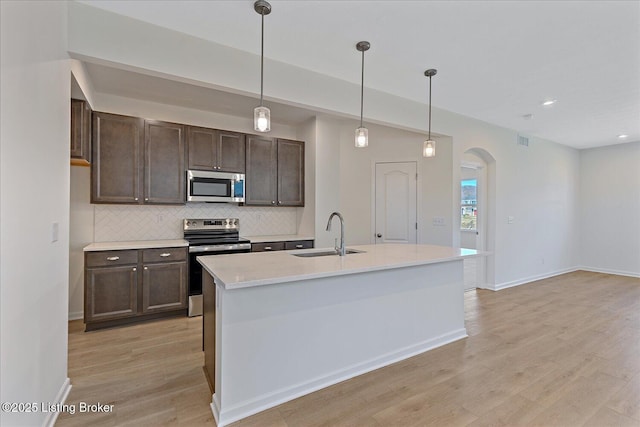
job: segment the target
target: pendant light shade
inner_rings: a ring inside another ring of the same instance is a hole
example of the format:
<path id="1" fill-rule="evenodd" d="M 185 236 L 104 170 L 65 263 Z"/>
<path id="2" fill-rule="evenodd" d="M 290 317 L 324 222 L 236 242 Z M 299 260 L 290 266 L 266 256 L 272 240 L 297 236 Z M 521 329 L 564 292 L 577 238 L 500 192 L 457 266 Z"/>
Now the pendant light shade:
<path id="1" fill-rule="evenodd" d="M 431 80 L 433 76 L 437 74 L 437 69 L 429 69 L 424 72 L 425 76 L 429 77 L 429 99 L 428 122 L 428 138 L 424 141 L 423 146 L 423 157 L 435 157 L 436 151 L 436 143 L 431 137 Z"/>
<path id="2" fill-rule="evenodd" d="M 368 146 L 368 129 L 364 127 L 360 127 L 356 129 L 355 136 L 355 146 L 359 148 L 363 148 Z"/>
<path id="3" fill-rule="evenodd" d="M 254 130 L 261 132 L 270 132 L 270 109 L 263 106 L 259 106 L 254 109 Z"/>
<path id="4" fill-rule="evenodd" d="M 261 15 L 261 54 L 260 87 L 260 105 L 254 109 L 254 130 L 260 132 L 268 132 L 271 130 L 270 123 L 270 109 L 263 105 L 263 93 L 264 59 L 264 16 L 271 13 L 271 6 L 266 0 L 259 0 L 254 3 L 254 10 Z"/>
<path id="5" fill-rule="evenodd" d="M 423 146 L 423 157 L 435 157 L 435 141 L 429 139 L 424 141 Z"/>
<path id="6" fill-rule="evenodd" d="M 361 82 L 361 104 L 360 125 L 355 131 L 355 147 L 359 148 L 363 148 L 368 146 L 368 129 L 363 126 L 363 103 L 364 81 L 364 52 L 370 48 L 370 43 L 366 41 L 362 41 L 355 44 L 358 51 L 362 52 Z"/>

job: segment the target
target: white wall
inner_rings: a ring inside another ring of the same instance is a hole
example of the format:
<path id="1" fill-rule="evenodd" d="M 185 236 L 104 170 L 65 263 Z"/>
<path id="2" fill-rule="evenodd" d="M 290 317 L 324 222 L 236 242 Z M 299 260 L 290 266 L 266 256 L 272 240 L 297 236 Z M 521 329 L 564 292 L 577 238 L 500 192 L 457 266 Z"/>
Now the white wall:
<path id="1" fill-rule="evenodd" d="M 422 158 L 422 145 L 425 138 L 423 134 L 373 124 L 365 123 L 369 130 L 369 146 L 363 149 L 354 147 L 354 133 L 359 124 L 355 121 L 341 121 L 339 138 L 340 148 L 340 181 L 336 185 L 340 190 L 340 209 L 348 224 L 345 238 L 348 244 L 367 244 L 374 243 L 374 228 L 372 224 L 375 220 L 373 213 L 375 175 L 374 170 L 376 162 L 416 162 L 418 175 L 417 190 L 418 195 L 417 199 L 418 243 L 452 245 L 452 221 L 453 215 L 451 201 L 452 188 L 451 165 L 452 145 L 446 138 L 439 138 L 437 142 L 437 156 L 433 158 Z M 433 217 L 445 217 L 445 225 L 433 225 Z"/>
<path id="2" fill-rule="evenodd" d="M 583 268 L 596 271 L 640 277 L 640 141 L 599 148 L 588 149 L 580 151 L 580 216 L 580 232 L 581 264 Z"/>
<path id="3" fill-rule="evenodd" d="M 1 220 L 0 359 L 1 374 L 0 401 L 5 402 L 57 402 L 64 398 L 67 391 L 67 332 L 69 217 L 70 66 L 66 52 L 67 2 L 1 2 L 1 7 L 1 142 L 0 169 Z M 41 425 L 52 421 L 46 413 L 9 413 L 1 411 L 0 425 Z M 52 242 L 52 223 L 59 224 L 58 241 Z"/>

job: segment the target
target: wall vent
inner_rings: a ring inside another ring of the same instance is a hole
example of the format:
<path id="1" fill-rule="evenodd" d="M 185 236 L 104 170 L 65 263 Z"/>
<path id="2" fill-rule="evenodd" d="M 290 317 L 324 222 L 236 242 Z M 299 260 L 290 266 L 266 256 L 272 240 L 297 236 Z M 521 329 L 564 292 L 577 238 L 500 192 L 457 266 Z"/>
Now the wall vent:
<path id="1" fill-rule="evenodd" d="M 519 135 L 517 135 L 517 144 L 524 147 L 528 147 L 529 145 L 529 138 L 525 136 Z"/>

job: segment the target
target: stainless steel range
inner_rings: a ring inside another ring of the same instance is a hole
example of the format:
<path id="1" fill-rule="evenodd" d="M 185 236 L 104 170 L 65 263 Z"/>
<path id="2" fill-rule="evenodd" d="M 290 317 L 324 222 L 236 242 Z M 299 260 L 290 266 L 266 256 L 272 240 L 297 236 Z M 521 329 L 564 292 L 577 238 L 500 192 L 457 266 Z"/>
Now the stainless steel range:
<path id="1" fill-rule="evenodd" d="M 251 241 L 239 237 L 239 218 L 224 218 L 222 219 L 185 219 L 183 229 L 185 238 L 189 243 L 189 316 L 202 315 L 202 266 L 197 262 L 196 257 L 206 255 L 214 255 L 251 252 Z"/>

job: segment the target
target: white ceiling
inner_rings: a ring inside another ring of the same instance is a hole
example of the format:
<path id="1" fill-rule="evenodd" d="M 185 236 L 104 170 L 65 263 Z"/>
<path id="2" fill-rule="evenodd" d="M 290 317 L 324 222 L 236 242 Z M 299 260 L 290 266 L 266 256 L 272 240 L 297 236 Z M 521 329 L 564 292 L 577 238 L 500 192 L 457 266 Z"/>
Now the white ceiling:
<path id="1" fill-rule="evenodd" d="M 265 18 L 265 57 L 360 84 L 360 54 L 354 47 L 361 40 L 371 41 L 371 48 L 366 54 L 365 83 L 368 87 L 424 103 L 428 100 L 428 80 L 423 73 L 428 68 L 439 69 L 433 80 L 433 106 L 577 148 L 585 148 L 640 140 L 640 1 L 293 1 L 271 0 L 273 12 Z M 260 54 L 260 17 L 253 9 L 253 0 L 217 1 L 125 1 L 90 0 L 81 2 L 255 54 Z M 95 66 L 89 72 L 98 90 L 111 86 L 114 91 L 119 84 L 100 83 L 99 74 L 106 79 L 115 76 Z M 290 107 L 291 124 L 309 113 L 301 110 L 299 118 Z M 549 98 L 558 100 L 553 106 L 544 107 L 540 104 Z M 173 85 L 168 91 L 188 88 Z M 629 134 L 628 139 L 618 139 L 619 134 Z M 159 96 L 176 99 L 168 93 Z M 161 86 L 164 78 L 153 82 Z M 235 95 L 229 95 L 230 106 Z M 136 84 L 129 89 L 135 93 Z"/>

